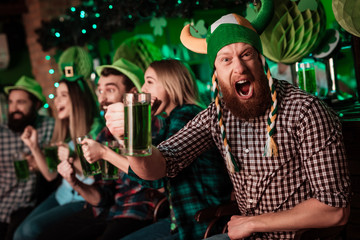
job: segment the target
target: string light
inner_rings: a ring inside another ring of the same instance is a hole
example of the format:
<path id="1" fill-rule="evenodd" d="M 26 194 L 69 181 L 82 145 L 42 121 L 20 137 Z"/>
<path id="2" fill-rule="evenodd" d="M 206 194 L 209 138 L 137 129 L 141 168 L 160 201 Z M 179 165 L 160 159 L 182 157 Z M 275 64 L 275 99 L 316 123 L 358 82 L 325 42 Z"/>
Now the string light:
<path id="1" fill-rule="evenodd" d="M 55 88 L 58 88 L 59 87 L 59 83 L 57 82 L 55 82 L 54 85 Z"/>
<path id="2" fill-rule="evenodd" d="M 47 103 L 46 103 L 42 106 L 46 109 L 49 108 L 49 104 Z"/>
<path id="3" fill-rule="evenodd" d="M 49 69 L 49 74 L 54 74 L 55 73 L 54 69 Z"/>
<path id="4" fill-rule="evenodd" d="M 50 94 L 48 95 L 49 99 L 53 99 L 54 98 L 54 94 Z"/>
<path id="5" fill-rule="evenodd" d="M 46 54 L 45 59 L 49 61 L 51 58 L 48 54 L 47 56 Z"/>

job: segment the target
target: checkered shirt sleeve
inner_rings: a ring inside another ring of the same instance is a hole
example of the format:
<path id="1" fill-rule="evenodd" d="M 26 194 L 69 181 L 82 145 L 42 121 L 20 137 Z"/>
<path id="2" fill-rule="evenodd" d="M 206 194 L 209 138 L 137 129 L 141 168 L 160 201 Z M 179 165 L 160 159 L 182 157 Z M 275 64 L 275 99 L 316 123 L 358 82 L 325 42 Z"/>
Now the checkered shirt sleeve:
<path id="1" fill-rule="evenodd" d="M 36 183 L 36 173 L 30 173 L 29 181 L 24 182 L 18 182 L 16 178 L 12 157 L 15 152 L 21 150 L 28 152 L 31 152 L 25 145 L 20 138 L 21 133 L 14 133 L 5 125 L 1 125 L 0 128 L 0 222 L 9 223 L 11 213 L 21 208 L 34 206 L 36 200 L 33 195 L 34 195 Z M 54 125 L 54 119 L 43 116 L 38 116 L 36 128 L 38 132 L 39 145 L 51 139 Z"/>

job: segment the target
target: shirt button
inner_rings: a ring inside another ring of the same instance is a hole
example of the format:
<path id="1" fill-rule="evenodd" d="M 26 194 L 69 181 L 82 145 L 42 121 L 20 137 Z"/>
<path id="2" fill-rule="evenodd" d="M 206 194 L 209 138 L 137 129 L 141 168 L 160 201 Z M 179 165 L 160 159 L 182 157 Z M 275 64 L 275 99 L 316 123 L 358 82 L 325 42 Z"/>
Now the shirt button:
<path id="1" fill-rule="evenodd" d="M 249 149 L 244 149 L 245 154 L 246 153 L 249 153 Z"/>

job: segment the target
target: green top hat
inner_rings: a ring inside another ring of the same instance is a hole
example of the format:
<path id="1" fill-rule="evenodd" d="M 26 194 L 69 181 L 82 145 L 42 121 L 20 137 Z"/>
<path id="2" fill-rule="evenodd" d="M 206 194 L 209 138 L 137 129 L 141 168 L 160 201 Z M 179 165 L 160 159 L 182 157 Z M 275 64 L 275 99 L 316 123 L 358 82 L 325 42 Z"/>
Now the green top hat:
<path id="1" fill-rule="evenodd" d="M 136 65 L 131 62 L 124 59 L 125 58 L 120 58 L 111 65 L 104 65 L 96 67 L 96 71 L 99 76 L 101 76 L 101 73 L 104 68 L 111 68 L 116 70 L 122 73 L 128 77 L 134 84 L 139 92 L 141 91 L 141 87 L 144 83 L 144 73 L 142 69 Z"/>
<path id="2" fill-rule="evenodd" d="M 46 103 L 46 99 L 43 95 L 42 92 L 42 88 L 39 83 L 35 80 L 31 78 L 26 76 L 22 76 L 15 84 L 14 86 L 5 87 L 4 90 L 6 94 L 9 94 L 10 91 L 15 89 L 22 90 L 26 91 L 33 95 L 43 103 Z"/>

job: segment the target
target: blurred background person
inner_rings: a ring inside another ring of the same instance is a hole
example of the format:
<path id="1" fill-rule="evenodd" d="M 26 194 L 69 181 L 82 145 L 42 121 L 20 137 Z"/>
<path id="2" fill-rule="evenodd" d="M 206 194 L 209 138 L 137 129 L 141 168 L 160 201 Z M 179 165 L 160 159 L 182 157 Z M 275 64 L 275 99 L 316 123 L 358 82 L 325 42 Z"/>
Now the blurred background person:
<path id="1" fill-rule="evenodd" d="M 63 69 L 72 69 L 68 73 L 66 72 L 61 78 L 59 85 L 56 89 L 55 104 L 57 115 L 55 126 L 51 142 L 58 143 L 58 157 L 60 161 L 67 161 L 70 155 L 74 153 L 75 138 L 86 135 L 95 136 L 100 132 L 104 125 L 100 117 L 94 95 L 82 75 L 77 75 L 75 68 L 71 65 L 64 64 Z M 17 229 L 14 235 L 14 240 L 34 239 L 49 226 L 56 223 L 65 217 L 81 210 L 84 205 L 84 200 L 72 187 L 64 178 L 60 185 L 49 197 L 30 213 Z M 21 137 L 25 143 L 31 150 L 38 168 L 47 180 L 51 180 L 57 177 L 58 173 L 49 171 L 45 160 L 45 157 L 36 141 L 38 134 L 34 128 L 28 127 Z M 82 182 L 91 183 L 94 181 L 92 177 L 84 177 L 82 171 L 79 158 L 77 156 L 73 163 L 76 169 L 77 176 Z"/>
<path id="2" fill-rule="evenodd" d="M 25 152 L 30 153 L 29 148 L 25 145 L 21 139 L 21 135 L 26 127 L 30 126 L 38 132 L 38 136 L 36 140 L 39 145 L 50 140 L 54 125 L 54 119 L 50 117 L 39 115 L 38 111 L 46 101 L 42 93 L 42 89 L 39 83 L 33 79 L 27 76 L 22 76 L 14 85 L 5 88 L 5 93 L 8 94 L 8 122 L 0 125 L 0 239 L 12 239 L 12 235 L 16 228 L 27 215 L 40 200 L 35 193 L 44 189 L 36 189 L 38 180 L 35 172 L 30 171 L 28 181 L 18 181 L 16 177 L 13 161 L 13 155 L 17 152 Z M 32 160 L 32 156 L 28 156 L 28 161 Z M 32 166 L 30 161 L 28 166 Z"/>
<path id="3" fill-rule="evenodd" d="M 116 239 L 126 235 L 151 223 L 153 219 L 154 202 L 157 198 L 152 198 L 152 194 L 149 193 L 150 190 L 143 187 L 136 182 L 130 180 L 128 176 L 123 172 L 119 171 L 117 180 L 103 180 L 100 175 L 96 175 L 97 181 L 93 184 L 86 184 L 79 181 L 75 175 L 75 169 L 70 161 L 64 161 L 58 166 L 58 171 L 87 202 L 89 205 L 81 211 L 66 218 L 48 228 L 44 233 L 40 235 L 39 239 L 69 239 L 101 239 L 103 240 Z M 122 58 L 110 65 L 104 65 L 96 68 L 97 72 L 100 77 L 97 84 L 97 94 L 100 105 L 100 109 L 106 112 L 107 106 L 117 102 L 122 102 L 123 94 L 129 92 L 139 92 L 144 80 L 144 73 L 138 66 Z M 101 143 L 105 141 L 111 142 L 114 138 L 105 126 L 97 137 L 97 141 L 95 147 L 103 146 Z M 108 147 L 104 146 L 106 153 L 110 157 L 118 154 Z"/>

